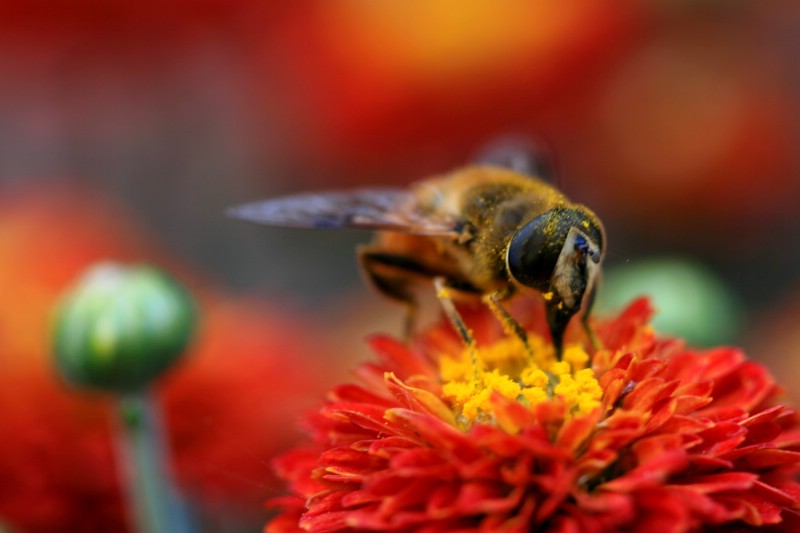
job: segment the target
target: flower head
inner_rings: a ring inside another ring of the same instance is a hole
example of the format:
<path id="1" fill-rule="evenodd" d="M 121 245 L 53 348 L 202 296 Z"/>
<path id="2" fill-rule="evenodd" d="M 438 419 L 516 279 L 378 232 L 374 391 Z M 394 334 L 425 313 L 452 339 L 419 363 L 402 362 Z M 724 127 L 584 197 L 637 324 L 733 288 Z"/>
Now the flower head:
<path id="1" fill-rule="evenodd" d="M 356 371 L 364 384 L 334 388 L 328 401 L 307 420 L 312 442 L 279 458 L 276 469 L 289 483 L 292 495 L 272 501 L 283 512 L 267 527 L 267 531 L 548 531 L 571 532 L 751 530 L 797 531 L 800 526 L 800 485 L 796 480 L 800 458 L 800 435 L 792 412 L 774 401 L 777 389 L 767 370 L 731 347 L 693 352 L 676 339 L 658 339 L 648 325 L 651 310 L 647 300 L 638 300 L 617 318 L 596 325 L 604 348 L 589 356 L 582 348 L 580 331 L 570 331 L 563 361 L 555 361 L 543 337 L 544 317 L 533 308 L 528 321 L 534 360 L 512 339 L 506 338 L 485 314 L 468 317 L 479 340 L 477 372 L 468 363 L 458 340 L 443 326 L 433 328 L 409 347 L 383 336 L 371 340 L 380 361 L 363 365 Z"/>

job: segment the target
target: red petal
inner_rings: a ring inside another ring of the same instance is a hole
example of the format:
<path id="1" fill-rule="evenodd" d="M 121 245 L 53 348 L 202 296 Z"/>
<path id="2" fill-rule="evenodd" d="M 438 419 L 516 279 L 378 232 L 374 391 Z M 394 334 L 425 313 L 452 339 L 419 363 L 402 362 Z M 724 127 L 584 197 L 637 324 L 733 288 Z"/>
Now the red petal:
<path id="1" fill-rule="evenodd" d="M 700 493 L 711 493 L 727 491 L 741 491 L 750 489 L 758 479 L 758 474 L 739 472 L 730 472 L 701 476 L 695 476 L 681 480 L 681 485 L 689 488 Z"/>
<path id="2" fill-rule="evenodd" d="M 764 423 L 774 422 L 791 414 L 791 411 L 784 406 L 778 405 L 763 410 L 743 420 L 740 424 L 746 427 L 749 427 Z"/>
<path id="3" fill-rule="evenodd" d="M 569 420 L 561 428 L 557 436 L 555 444 L 558 447 L 572 454 L 589 439 L 592 434 L 596 429 L 596 425 L 600 416 L 600 411 L 596 409 L 593 413 Z"/>
<path id="4" fill-rule="evenodd" d="M 388 518 L 393 514 L 405 511 L 417 511 L 422 513 L 433 489 L 436 486 L 427 479 L 420 479 L 408 478 L 405 483 L 398 485 L 393 493 L 386 494 L 381 501 L 379 508 L 379 513 Z"/>
<path id="5" fill-rule="evenodd" d="M 318 462 L 324 469 L 323 479 L 331 481 L 360 482 L 364 476 L 368 475 L 375 471 L 386 467 L 387 462 L 385 459 L 347 448 L 333 448 L 322 453 Z"/>
<path id="6" fill-rule="evenodd" d="M 659 435 L 643 438 L 634 443 L 632 449 L 637 461 L 641 465 L 650 462 L 657 462 L 664 454 L 679 450 L 683 450 L 683 436 L 679 434 L 667 434 L 663 435 Z"/>
<path id="7" fill-rule="evenodd" d="M 384 362 L 386 369 L 394 372 L 402 379 L 415 375 L 431 375 L 435 376 L 437 372 L 436 366 L 426 361 L 425 357 L 411 349 L 405 344 L 386 335 L 376 335 L 367 339 L 368 343 L 378 357 Z"/>
<path id="8" fill-rule="evenodd" d="M 600 489 L 591 493 L 587 493 L 575 491 L 573 495 L 578 503 L 581 510 L 588 511 L 594 513 L 611 513 L 632 516 L 635 512 L 634 501 L 629 495 Z"/>
<path id="9" fill-rule="evenodd" d="M 790 507 L 797 507 L 798 503 L 795 496 L 776 487 L 767 484 L 761 481 L 756 481 L 753 493 L 758 495 L 764 499 L 778 505 Z"/>
<path id="10" fill-rule="evenodd" d="M 765 500 L 758 496 L 747 493 L 738 493 L 730 495 L 721 495 L 714 498 L 727 506 L 738 516 L 750 525 L 759 526 L 766 524 L 774 524 L 780 522 L 781 518 L 781 508 L 774 504 Z"/>
<path id="11" fill-rule="evenodd" d="M 390 473 L 394 475 L 400 475 L 411 478 L 416 476 L 430 478 L 435 477 L 439 479 L 453 479 L 456 475 L 456 467 L 447 461 L 443 456 L 442 452 L 436 449 L 425 447 L 419 447 L 403 451 L 392 458 L 388 465 Z"/>
<path id="12" fill-rule="evenodd" d="M 302 506 L 298 509 L 286 509 L 278 516 L 272 519 L 264 528 L 264 533 L 302 533 L 303 531 L 299 526 L 299 520 L 301 516 Z"/>
<path id="13" fill-rule="evenodd" d="M 700 386 L 692 389 L 692 394 L 687 394 L 679 388 L 675 394 L 682 394 L 676 397 L 676 404 L 675 413 L 679 415 L 687 415 L 696 411 L 710 404 L 714 400 L 710 396 L 713 383 L 707 382 Z"/>
<path id="14" fill-rule="evenodd" d="M 629 471 L 622 476 L 606 483 L 602 486 L 606 489 L 625 493 L 651 486 L 655 486 L 665 481 L 669 475 L 684 468 L 689 463 L 684 450 L 670 450 Z"/>
<path id="15" fill-rule="evenodd" d="M 407 408 L 432 414 L 452 426 L 456 425 L 455 415 L 449 407 L 437 396 L 427 390 L 411 387 L 402 382 L 392 373 L 388 373 L 385 377 L 387 388 L 398 401 L 402 405 Z"/>
<path id="16" fill-rule="evenodd" d="M 627 385 L 627 370 L 615 368 L 603 373 L 599 380 L 599 383 L 604 392 L 603 397 L 603 411 L 606 412 L 613 407 L 615 407 Z"/>
<path id="17" fill-rule="evenodd" d="M 721 469 L 729 469 L 733 468 L 733 463 L 730 461 L 722 459 L 718 457 L 712 457 L 704 455 L 692 455 L 690 458 L 690 467 L 694 473 L 707 473 L 719 471 Z"/>
<path id="18" fill-rule="evenodd" d="M 345 529 L 347 525 L 345 521 L 349 514 L 348 512 L 342 511 L 341 502 L 342 494 L 337 492 L 331 492 L 311 499 L 307 505 L 308 509 L 300 518 L 299 525 L 303 530 L 324 533 L 338 531 Z"/>
<path id="19" fill-rule="evenodd" d="M 509 511 L 519 504 L 522 491 L 518 490 L 507 494 L 505 488 L 500 483 L 482 482 L 467 482 L 461 484 L 455 506 L 461 514 L 472 515 L 479 513 L 493 513 Z"/>
<path id="20" fill-rule="evenodd" d="M 375 440 L 371 439 L 354 443 L 351 447 L 366 451 L 372 455 L 387 458 L 401 451 L 416 448 L 420 445 L 412 440 L 405 437 L 395 436 L 386 436 Z"/>
<path id="21" fill-rule="evenodd" d="M 690 515 L 689 509 L 681 499 L 670 497 L 670 493 L 663 489 L 644 490 L 635 495 L 638 514 L 633 530 L 634 532 L 682 533 L 691 529 L 689 525 Z"/>
<path id="22" fill-rule="evenodd" d="M 703 439 L 703 443 L 692 450 L 695 453 L 701 453 L 709 455 L 721 455 L 736 448 L 743 442 L 746 437 L 746 430 L 738 424 L 730 422 L 723 422 L 703 431 L 699 434 Z"/>
<path id="23" fill-rule="evenodd" d="M 386 395 L 379 395 L 372 391 L 368 390 L 361 386 L 353 384 L 344 384 L 333 389 L 329 396 L 332 402 L 350 403 L 354 403 L 372 405 L 383 405 L 387 407 L 394 404 L 390 396 Z"/>
<path id="24" fill-rule="evenodd" d="M 328 429 L 328 439 L 336 443 L 354 442 L 380 435 L 393 435 L 397 433 L 395 428 L 385 419 L 387 411 L 381 406 L 373 407 L 363 404 L 338 404 L 334 406 L 327 406 L 320 410 L 336 424 Z"/>
<path id="25" fill-rule="evenodd" d="M 726 347 L 716 348 L 705 351 L 701 355 L 705 368 L 700 376 L 695 375 L 694 381 L 717 381 L 725 377 L 730 375 L 733 370 L 738 368 L 745 359 L 744 354 L 738 350 Z"/>
<path id="26" fill-rule="evenodd" d="M 533 411 L 516 401 L 508 401 L 499 394 L 493 394 L 490 399 L 497 424 L 501 428 L 507 433 L 513 435 L 517 434 L 525 428 L 534 427 L 538 427 L 538 421 Z"/>
<path id="27" fill-rule="evenodd" d="M 439 419 L 428 414 L 415 412 L 407 409 L 394 408 L 386 412 L 387 419 L 393 424 L 404 427 L 416 434 L 429 445 L 445 454 L 457 457 L 462 461 L 470 461 L 479 459 L 482 455 L 467 435 Z"/>
<path id="28" fill-rule="evenodd" d="M 656 433 L 663 434 L 677 433 L 686 435 L 697 434 L 707 430 L 713 427 L 710 422 L 692 417 L 675 415 L 672 416 L 663 424 L 657 429 Z"/>
<path id="29" fill-rule="evenodd" d="M 774 390 L 774 383 L 764 367 L 752 362 L 744 362 L 739 365 L 735 372 L 729 370 L 727 374 L 716 378 L 713 395 L 715 400 L 711 407 L 732 406 L 739 407 L 747 411 L 754 409 L 766 399 Z"/>
<path id="30" fill-rule="evenodd" d="M 650 412 L 657 401 L 667 397 L 674 391 L 677 386 L 677 382 L 667 382 L 660 378 L 655 377 L 651 378 L 647 378 L 637 383 L 633 390 L 623 399 L 623 408 L 627 410 L 643 413 Z"/>
<path id="31" fill-rule="evenodd" d="M 655 376 L 661 375 L 666 365 L 665 361 L 655 358 L 647 358 L 644 356 L 630 367 L 630 378 L 634 381 L 638 383 Z M 662 381 L 667 381 L 663 378 L 658 378 Z"/>
<path id="32" fill-rule="evenodd" d="M 597 332 L 604 346 L 612 350 L 616 350 L 621 349 L 632 341 L 641 328 L 648 322 L 653 313 L 653 309 L 648 299 L 642 298 L 636 300 L 630 304 L 616 320 L 600 324 L 597 328 Z"/>
<path id="33" fill-rule="evenodd" d="M 756 450 L 741 457 L 735 460 L 735 464 L 737 468 L 749 470 L 762 470 L 776 467 L 784 465 L 797 465 L 800 461 L 800 452 L 770 448 Z"/>

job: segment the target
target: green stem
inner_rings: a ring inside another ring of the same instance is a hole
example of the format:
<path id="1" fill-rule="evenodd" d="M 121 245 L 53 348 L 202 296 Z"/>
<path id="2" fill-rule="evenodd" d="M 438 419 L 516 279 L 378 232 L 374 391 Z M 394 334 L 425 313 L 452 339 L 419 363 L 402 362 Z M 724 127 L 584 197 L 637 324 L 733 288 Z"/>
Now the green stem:
<path id="1" fill-rule="evenodd" d="M 143 391 L 123 396 L 118 399 L 118 408 L 120 421 L 119 442 L 119 456 L 127 488 L 127 496 L 131 516 L 135 523 L 136 531 L 143 533 L 191 533 L 191 528 L 185 508 L 179 497 L 173 483 L 173 477 L 166 461 L 164 442 L 157 409 L 148 391 Z"/>

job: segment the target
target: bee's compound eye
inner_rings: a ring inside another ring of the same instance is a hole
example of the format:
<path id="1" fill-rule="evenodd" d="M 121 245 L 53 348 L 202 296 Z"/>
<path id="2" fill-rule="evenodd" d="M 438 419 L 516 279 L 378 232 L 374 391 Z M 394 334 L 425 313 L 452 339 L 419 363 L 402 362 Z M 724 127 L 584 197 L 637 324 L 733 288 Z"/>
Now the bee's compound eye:
<path id="1" fill-rule="evenodd" d="M 557 221 L 558 212 L 551 210 L 530 221 L 515 233 L 508 246 L 506 258 L 507 269 L 512 278 L 522 285 L 542 290 L 548 290 L 551 277 L 558 259 L 564 239 Z"/>

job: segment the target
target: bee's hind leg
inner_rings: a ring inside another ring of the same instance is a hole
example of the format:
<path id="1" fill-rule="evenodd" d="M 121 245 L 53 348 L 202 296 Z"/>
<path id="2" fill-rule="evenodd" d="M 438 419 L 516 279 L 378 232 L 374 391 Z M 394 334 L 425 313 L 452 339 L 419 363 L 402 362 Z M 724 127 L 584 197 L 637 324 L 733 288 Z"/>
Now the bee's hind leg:
<path id="1" fill-rule="evenodd" d="M 507 290 L 501 290 L 496 292 L 488 294 L 483 297 L 484 302 L 498 319 L 507 335 L 516 335 L 522 342 L 529 357 L 533 358 L 533 352 L 530 346 L 527 333 L 523 327 L 519 323 L 500 302 L 509 296 Z"/>
<path id="2" fill-rule="evenodd" d="M 404 255 L 393 254 L 378 246 L 363 246 L 358 251 L 358 258 L 368 279 L 379 292 L 392 299 L 404 303 L 407 307 L 405 330 L 407 340 L 411 338 L 414 329 L 418 306 L 411 284 L 417 279 L 430 279 L 430 273 L 420 264 Z M 459 314 L 450 296 L 450 289 L 444 277 L 434 277 L 433 281 L 436 291 L 436 295 L 448 319 L 464 342 L 469 352 L 473 370 L 473 380 L 478 381 L 478 369 L 477 348 L 473 335 Z"/>
<path id="3" fill-rule="evenodd" d="M 414 262 L 402 256 L 397 256 L 368 246 L 358 249 L 358 258 L 366 276 L 371 283 L 382 295 L 406 305 L 406 312 L 403 327 L 403 336 L 406 341 L 410 340 L 414 334 L 418 309 L 418 303 L 411 286 L 415 276 L 420 274 L 422 267 Z"/>

